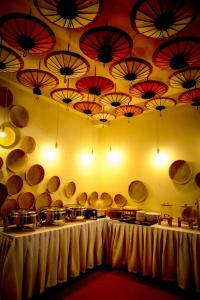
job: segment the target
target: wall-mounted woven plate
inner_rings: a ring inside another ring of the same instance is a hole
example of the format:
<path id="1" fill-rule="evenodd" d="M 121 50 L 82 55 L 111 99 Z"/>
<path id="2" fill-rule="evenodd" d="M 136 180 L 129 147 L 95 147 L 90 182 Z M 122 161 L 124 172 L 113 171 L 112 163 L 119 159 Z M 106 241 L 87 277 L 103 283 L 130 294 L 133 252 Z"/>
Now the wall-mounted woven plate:
<path id="1" fill-rule="evenodd" d="M 200 172 L 198 172 L 195 176 L 195 182 L 198 187 L 200 187 Z"/>
<path id="2" fill-rule="evenodd" d="M 34 138 L 30 136 L 24 136 L 22 141 L 21 144 L 21 149 L 23 149 L 25 153 L 31 154 L 29 153 L 31 153 L 35 150 L 36 144 L 36 142 Z"/>
<path id="3" fill-rule="evenodd" d="M 53 193 L 57 191 L 59 189 L 60 183 L 60 178 L 57 176 L 53 176 L 48 180 L 47 185 L 47 190 L 49 193 Z"/>
<path id="4" fill-rule="evenodd" d="M 95 207 L 95 204 L 99 197 L 98 193 L 95 191 L 93 192 L 89 195 L 88 200 L 89 206 L 94 207 Z"/>
<path id="5" fill-rule="evenodd" d="M 78 195 L 77 199 L 77 203 L 82 206 L 84 206 L 87 200 L 88 196 L 86 192 L 83 192 L 79 195 Z"/>
<path id="6" fill-rule="evenodd" d="M 125 206 L 127 203 L 127 199 L 121 194 L 116 194 L 114 197 L 114 201 L 118 208 L 119 207 L 120 208 Z"/>
<path id="7" fill-rule="evenodd" d="M 35 204 L 36 211 L 37 210 L 40 208 L 45 207 L 49 207 L 51 205 L 52 201 L 51 195 L 47 192 L 44 192 L 42 193 L 38 196 L 37 196 Z"/>
<path id="8" fill-rule="evenodd" d="M 56 200 L 52 202 L 51 205 L 51 206 L 58 207 L 63 207 L 63 201 L 61 200 Z"/>
<path id="9" fill-rule="evenodd" d="M 68 183 L 64 188 L 64 192 L 67 198 L 71 198 L 75 193 L 76 189 L 76 184 L 72 181 Z"/>
<path id="10" fill-rule="evenodd" d="M 0 146 L 7 149 L 10 148 L 14 147 L 18 142 L 20 138 L 20 133 L 18 129 L 14 127 L 11 123 L 7 122 L 6 122 L 1 125 L 4 127 L 5 136 L 4 137 L 0 137 Z"/>
<path id="11" fill-rule="evenodd" d="M 45 174 L 44 168 L 40 165 L 39 164 L 36 164 L 32 165 L 29 169 L 26 174 L 26 180 L 28 184 L 32 186 L 35 185 L 39 184 L 43 179 Z"/>
<path id="12" fill-rule="evenodd" d="M 170 165 L 169 170 L 169 177 L 172 179 L 174 183 L 179 184 L 185 184 L 189 182 L 191 180 L 192 176 L 192 169 L 189 163 L 184 160 L 176 160 Z"/>
<path id="13" fill-rule="evenodd" d="M 2 204 L 6 199 L 8 195 L 7 187 L 2 183 L 0 183 L 0 207 Z"/>
<path id="14" fill-rule="evenodd" d="M 28 162 L 28 158 L 26 153 L 21 149 L 13 149 L 8 155 L 6 159 L 6 166 L 11 172 L 16 173 L 24 171 Z"/>
<path id="15" fill-rule="evenodd" d="M 100 199 L 104 202 L 104 207 L 102 208 L 107 208 L 111 206 L 113 202 L 113 198 L 112 197 L 109 193 L 105 192 L 104 192 L 100 195 Z M 100 206 L 99 208 L 101 208 Z"/>
<path id="16" fill-rule="evenodd" d="M 1 156 L 0 158 L 0 171 L 2 169 L 3 165 L 3 160 Z"/>
<path id="17" fill-rule="evenodd" d="M 18 199 L 17 197 L 17 201 L 19 208 L 24 209 L 33 209 L 35 205 L 35 197 L 33 193 L 29 192 L 27 192 L 19 194 Z"/>
<path id="18" fill-rule="evenodd" d="M 136 181 L 132 181 L 129 186 L 128 189 L 129 197 L 130 195 L 131 199 L 138 203 L 143 202 L 146 198 L 148 194 L 146 187 L 143 182 L 142 182 L 138 180 L 134 180 Z"/>
<path id="19" fill-rule="evenodd" d="M 0 214 L 3 218 L 7 213 L 8 211 L 13 209 L 17 209 L 18 207 L 17 201 L 14 199 L 7 199 L 7 200 L 3 202 L 2 206 L 1 207 Z"/>
<path id="20" fill-rule="evenodd" d="M 9 195 L 14 195 L 20 192 L 23 186 L 23 180 L 20 175 L 15 174 L 13 175 L 12 175 L 7 179 L 6 184 L 6 185 L 8 192 Z"/>
<path id="21" fill-rule="evenodd" d="M 19 105 L 14 105 L 10 108 L 9 113 L 9 115 L 11 123 L 15 126 L 21 128 L 23 128 L 27 126 L 29 120 L 29 116 L 28 112 L 23 106 Z"/>

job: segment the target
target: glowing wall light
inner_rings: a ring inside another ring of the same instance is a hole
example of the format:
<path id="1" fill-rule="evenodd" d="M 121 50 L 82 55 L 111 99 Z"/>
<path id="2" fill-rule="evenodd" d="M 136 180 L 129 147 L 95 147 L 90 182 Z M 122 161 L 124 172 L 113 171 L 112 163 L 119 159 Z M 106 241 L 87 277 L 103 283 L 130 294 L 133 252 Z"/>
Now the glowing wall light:
<path id="1" fill-rule="evenodd" d="M 163 167 L 167 165 L 169 163 L 170 157 L 169 153 L 165 151 L 160 151 L 158 148 L 157 150 L 154 154 L 153 152 L 153 161 L 154 165 L 157 165 L 159 167 Z"/>
<path id="2" fill-rule="evenodd" d="M 122 153 L 120 151 L 116 149 L 114 151 L 110 146 L 109 152 L 107 154 L 107 159 L 110 164 L 115 165 L 120 163 L 122 159 Z"/>
<path id="3" fill-rule="evenodd" d="M 42 148 L 41 154 L 43 161 L 51 163 L 55 163 L 58 159 L 58 151 L 59 153 L 58 147 L 46 145 Z"/>
<path id="4" fill-rule="evenodd" d="M 82 167 L 91 167 L 95 159 L 95 156 L 93 150 L 90 152 L 81 152 L 80 157 L 80 162 Z"/>

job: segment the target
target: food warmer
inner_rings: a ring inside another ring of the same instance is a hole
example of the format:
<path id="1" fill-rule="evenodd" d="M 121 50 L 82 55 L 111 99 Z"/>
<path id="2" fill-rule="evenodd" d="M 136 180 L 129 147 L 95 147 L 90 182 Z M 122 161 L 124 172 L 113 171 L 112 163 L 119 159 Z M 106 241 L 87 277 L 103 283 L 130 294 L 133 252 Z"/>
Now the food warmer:
<path id="1" fill-rule="evenodd" d="M 63 225 L 65 224 L 66 212 L 66 208 L 60 207 L 55 207 L 51 206 L 53 207 L 43 207 L 38 210 L 38 224 L 41 225 L 51 224 L 54 225 Z"/>
<path id="2" fill-rule="evenodd" d="M 24 229 L 30 229 L 35 231 L 37 224 L 37 212 L 36 212 L 32 210 L 22 209 L 18 209 L 16 210 L 12 210 L 8 211 L 4 218 L 4 231 L 8 231 L 8 229 L 13 227 L 14 226 L 20 231 Z"/>

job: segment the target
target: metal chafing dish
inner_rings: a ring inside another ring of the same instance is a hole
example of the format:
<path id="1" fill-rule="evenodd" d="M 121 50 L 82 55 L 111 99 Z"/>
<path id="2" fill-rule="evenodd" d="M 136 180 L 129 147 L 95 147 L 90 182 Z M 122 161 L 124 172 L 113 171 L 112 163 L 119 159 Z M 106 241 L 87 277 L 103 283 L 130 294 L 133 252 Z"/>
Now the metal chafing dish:
<path id="1" fill-rule="evenodd" d="M 12 210 L 8 211 L 4 218 L 4 231 L 8 231 L 9 228 L 15 226 L 16 226 L 17 229 L 21 230 L 26 229 L 30 229 L 34 230 L 36 229 L 37 221 L 37 212 L 36 212 L 32 210 L 20 209 L 16 209 L 18 210 Z"/>
<path id="2" fill-rule="evenodd" d="M 86 219 L 95 220 L 97 219 L 97 209 L 89 208 L 85 209 L 85 210 L 84 214 Z"/>
<path id="3" fill-rule="evenodd" d="M 85 212 L 86 208 L 81 206 L 74 205 L 70 205 L 66 207 L 66 218 L 68 221 L 73 220 L 71 221 L 76 220 L 81 220 L 85 219 Z"/>
<path id="4" fill-rule="evenodd" d="M 43 207 L 38 210 L 38 222 L 40 225 L 47 224 L 59 225 L 63 225 L 65 224 L 66 212 L 66 208 L 61 207 L 57 207 L 51 206 L 53 207 Z"/>

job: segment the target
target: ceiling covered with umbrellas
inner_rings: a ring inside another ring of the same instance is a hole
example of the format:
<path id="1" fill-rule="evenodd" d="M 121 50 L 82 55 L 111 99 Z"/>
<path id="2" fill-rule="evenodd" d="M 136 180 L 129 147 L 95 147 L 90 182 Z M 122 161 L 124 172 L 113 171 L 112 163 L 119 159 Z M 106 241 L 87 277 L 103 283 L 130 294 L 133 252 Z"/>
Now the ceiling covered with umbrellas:
<path id="1" fill-rule="evenodd" d="M 130 118 L 141 115 L 144 111 L 171 109 L 176 105 L 192 105 L 198 108 L 200 104 L 200 32 L 197 27 L 200 22 L 200 5 L 198 0 L 81 0 L 8 0 L 1 3 L 0 34 L 0 78 L 12 81 L 22 87 L 26 87 L 34 94 L 37 99 L 44 96 L 54 103 L 59 103 L 62 107 L 103 123 L 110 122 L 118 118 Z"/>

